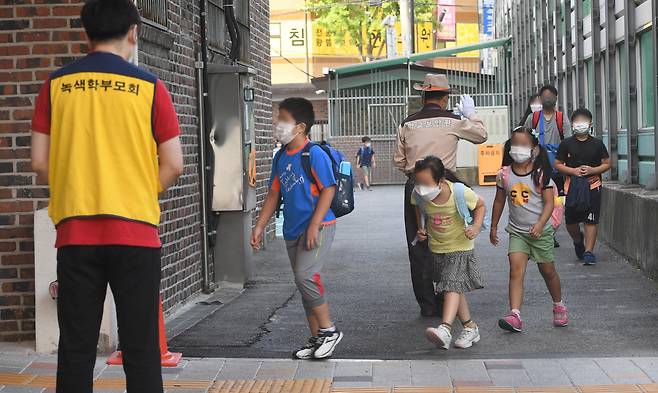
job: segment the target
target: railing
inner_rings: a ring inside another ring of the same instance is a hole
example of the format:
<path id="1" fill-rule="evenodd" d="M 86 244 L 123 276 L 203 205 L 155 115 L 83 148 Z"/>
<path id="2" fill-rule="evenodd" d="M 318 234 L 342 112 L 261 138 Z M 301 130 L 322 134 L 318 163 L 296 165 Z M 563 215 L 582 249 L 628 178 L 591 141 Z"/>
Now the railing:
<path id="1" fill-rule="evenodd" d="M 167 25 L 167 0 L 137 0 L 137 5 L 139 9 L 141 16 L 146 19 L 166 27 Z"/>

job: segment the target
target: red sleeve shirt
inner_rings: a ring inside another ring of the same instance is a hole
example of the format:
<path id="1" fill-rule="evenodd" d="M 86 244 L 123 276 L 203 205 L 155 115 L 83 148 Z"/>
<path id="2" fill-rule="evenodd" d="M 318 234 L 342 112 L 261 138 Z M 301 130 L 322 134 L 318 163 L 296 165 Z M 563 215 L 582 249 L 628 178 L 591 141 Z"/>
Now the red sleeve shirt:
<path id="1" fill-rule="evenodd" d="M 165 85 L 160 79 L 156 83 L 152 121 L 156 143 L 161 144 L 180 135 L 180 130 L 177 115 L 170 95 Z M 42 86 L 37 97 L 32 122 L 32 130 L 39 133 L 50 134 L 51 117 L 50 110 L 50 80 L 46 80 Z"/>

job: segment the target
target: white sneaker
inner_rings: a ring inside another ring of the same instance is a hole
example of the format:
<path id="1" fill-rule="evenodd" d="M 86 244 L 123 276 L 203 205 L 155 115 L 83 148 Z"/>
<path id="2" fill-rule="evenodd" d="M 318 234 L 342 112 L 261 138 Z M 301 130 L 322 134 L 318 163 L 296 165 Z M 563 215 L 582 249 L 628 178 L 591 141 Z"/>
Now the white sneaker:
<path id="1" fill-rule="evenodd" d="M 343 338 L 343 333 L 337 330 L 330 333 L 324 333 L 321 331 L 319 332 L 318 337 L 313 355 L 314 359 L 325 359 L 330 358 L 333 354 L 335 348 Z"/>
<path id="2" fill-rule="evenodd" d="M 456 340 L 454 344 L 455 347 L 464 349 L 469 348 L 475 343 L 479 342 L 481 338 L 478 327 L 472 328 L 465 327 L 459 336 Z"/>
<path id="3" fill-rule="evenodd" d="M 427 328 L 425 334 L 427 339 L 431 342 L 435 344 L 438 348 L 449 349 L 452 338 L 451 332 L 447 327 L 443 325 L 439 325 L 438 329 L 433 327 Z"/>
<path id="4" fill-rule="evenodd" d="M 293 353 L 293 358 L 297 359 L 306 360 L 313 358 L 313 356 L 318 338 L 316 337 L 311 337 L 305 345 L 299 350 Z"/>

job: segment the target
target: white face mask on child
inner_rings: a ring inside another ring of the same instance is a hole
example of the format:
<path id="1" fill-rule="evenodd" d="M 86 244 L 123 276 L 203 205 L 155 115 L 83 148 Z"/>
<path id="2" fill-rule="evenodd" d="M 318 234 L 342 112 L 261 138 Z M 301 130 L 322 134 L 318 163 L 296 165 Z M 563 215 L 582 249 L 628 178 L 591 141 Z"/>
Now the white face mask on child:
<path id="1" fill-rule="evenodd" d="M 283 144 L 285 145 L 291 142 L 295 138 L 296 134 L 293 133 L 296 125 L 294 123 L 280 122 L 276 126 L 274 130 L 273 136 Z"/>
<path id="2" fill-rule="evenodd" d="M 432 187 L 433 186 L 415 185 L 415 192 L 419 195 L 424 199 L 428 201 L 433 201 L 441 192 L 441 188 L 439 185 Z"/>
<path id="3" fill-rule="evenodd" d="M 532 158 L 532 150 L 530 147 L 520 146 L 511 146 L 510 153 L 511 158 L 517 163 L 521 164 L 526 162 Z"/>
<path id="4" fill-rule="evenodd" d="M 572 128 L 573 128 L 574 135 L 575 134 L 580 135 L 584 135 L 589 133 L 590 129 L 591 128 L 589 123 L 585 122 L 581 122 L 579 123 L 574 123 Z"/>
<path id="5" fill-rule="evenodd" d="M 542 104 L 541 103 L 537 103 L 535 104 L 531 104 L 530 106 L 531 110 L 533 113 L 541 111 L 543 108 Z"/>

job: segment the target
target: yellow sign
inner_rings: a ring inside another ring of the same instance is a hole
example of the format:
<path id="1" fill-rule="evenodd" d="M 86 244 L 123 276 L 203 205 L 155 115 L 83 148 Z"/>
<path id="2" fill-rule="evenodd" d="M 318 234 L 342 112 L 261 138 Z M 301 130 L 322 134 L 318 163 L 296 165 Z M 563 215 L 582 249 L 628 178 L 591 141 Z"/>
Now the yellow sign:
<path id="1" fill-rule="evenodd" d="M 475 23 L 457 23 L 456 30 L 456 46 L 470 45 L 479 43 L 479 24 Z M 459 57 L 479 57 L 479 51 L 475 50 L 477 51 L 464 52 L 456 55 Z"/>

